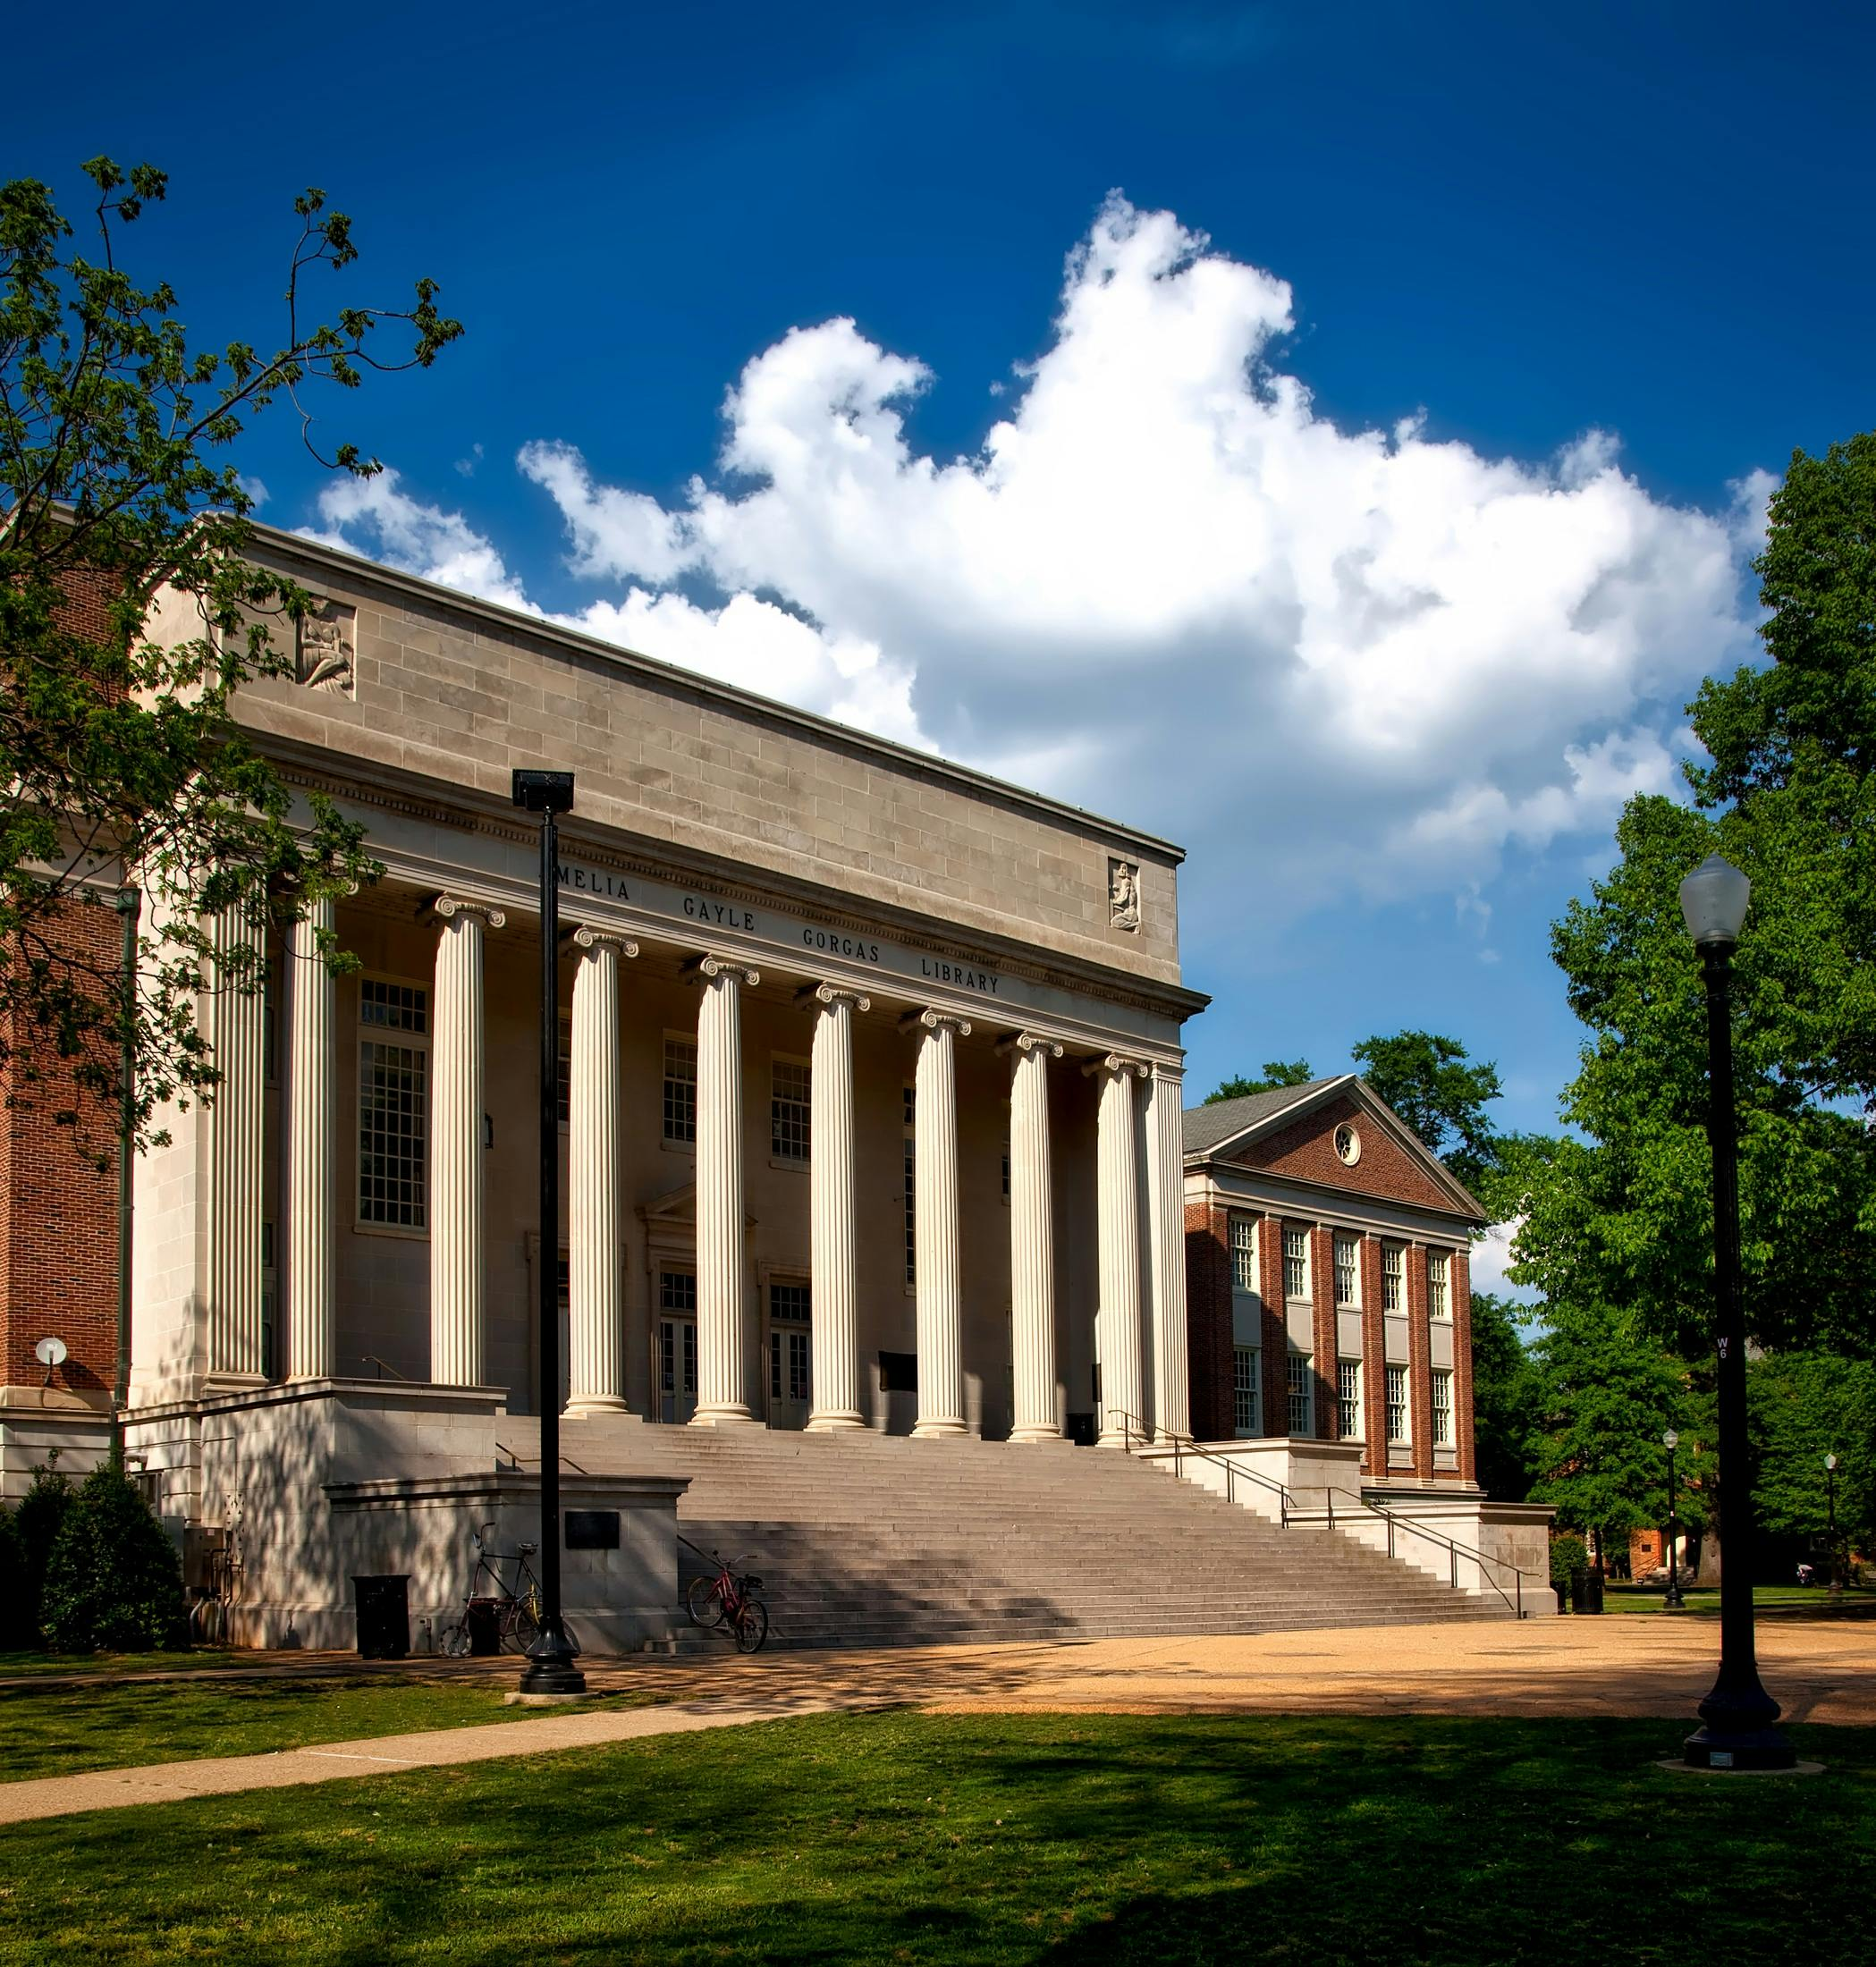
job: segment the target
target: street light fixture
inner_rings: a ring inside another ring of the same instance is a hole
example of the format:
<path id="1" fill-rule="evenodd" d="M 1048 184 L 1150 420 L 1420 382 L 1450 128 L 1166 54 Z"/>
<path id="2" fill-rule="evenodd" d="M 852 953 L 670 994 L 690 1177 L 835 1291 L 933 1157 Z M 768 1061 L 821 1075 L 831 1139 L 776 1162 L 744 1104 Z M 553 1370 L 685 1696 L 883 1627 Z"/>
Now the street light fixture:
<path id="1" fill-rule="evenodd" d="M 573 806 L 574 778 L 571 772 L 519 769 L 512 771 L 511 800 L 517 807 L 541 815 L 540 909 L 541 936 L 538 1353 L 540 1399 L 540 1500 L 541 1618 L 519 1687 L 525 1693 L 575 1694 L 586 1692 L 585 1677 L 574 1665 L 578 1651 L 565 1630 L 562 1610 L 562 1541 L 559 1499 L 560 1343 L 558 1280 L 559 1188 L 558 894 L 557 815 Z"/>
<path id="2" fill-rule="evenodd" d="M 1835 1473 L 1839 1459 L 1834 1452 L 1825 1454 L 1823 1464 L 1827 1473 L 1828 1541 L 1827 1547 L 1830 1567 L 1829 1591 L 1834 1595 L 1840 1596 L 1843 1587 L 1838 1559 L 1834 1504 Z"/>
<path id="3" fill-rule="evenodd" d="M 1703 961 L 1707 1015 L 1710 1086 L 1708 1127 L 1712 1159 L 1719 1459 L 1724 1498 L 1726 1559 L 1721 1574 L 1721 1655 L 1715 1684 L 1698 1709 L 1703 1726 L 1684 1743 L 1684 1760 L 1691 1767 L 1724 1769 L 1790 1769 L 1796 1753 L 1776 1724 L 1781 1710 L 1760 1682 L 1754 1655 L 1753 1574 L 1755 1539 L 1749 1473 L 1743 1300 L 1737 1195 L 1737 1129 L 1729 1000 L 1731 963 L 1750 898 L 1750 882 L 1716 853 L 1684 879 L 1678 893 L 1686 924 Z"/>
<path id="4" fill-rule="evenodd" d="M 1677 1431 L 1671 1428 L 1663 1432 L 1662 1439 L 1668 1455 L 1668 1555 L 1669 1576 L 1662 1608 L 1662 1611 L 1681 1611 L 1685 1609 L 1685 1600 L 1678 1579 L 1676 1546 L 1677 1533 L 1675 1456 L 1679 1438 Z"/>

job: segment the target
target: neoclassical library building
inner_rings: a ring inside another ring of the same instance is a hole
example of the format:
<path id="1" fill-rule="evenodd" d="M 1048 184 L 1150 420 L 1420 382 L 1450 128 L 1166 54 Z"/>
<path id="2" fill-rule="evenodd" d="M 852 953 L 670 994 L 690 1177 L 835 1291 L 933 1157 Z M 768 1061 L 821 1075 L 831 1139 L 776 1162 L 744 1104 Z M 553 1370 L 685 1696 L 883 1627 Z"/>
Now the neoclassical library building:
<path id="1" fill-rule="evenodd" d="M 1450 1554 L 1413 1570 L 1346 1524 L 1322 1544 L 1348 1573 L 1347 1616 L 1373 1615 L 1397 1572 L 1455 1609 L 1500 1604 L 1485 1569 L 1542 1565 L 1526 1515 L 1495 1515 L 1472 1482 L 1466 1254 L 1479 1207 L 1356 1078 L 1185 1110 L 1181 1028 L 1207 1001 L 1180 980 L 1177 847 L 1143 832 L 298 537 L 258 528 L 255 552 L 318 597 L 299 633 L 296 674 L 244 685 L 236 713 L 292 783 L 360 821 L 384 874 L 271 950 L 265 993 L 204 992 L 200 1017 L 224 1077 L 213 1101 L 165 1116 L 169 1140 L 135 1163 L 129 1460 L 182 1543 L 192 1589 L 231 1598 L 235 1635 L 255 1643 L 351 1644 L 354 1578 L 404 1579 L 415 1646 L 466 1589 L 470 1529 L 515 1546 L 538 1498 L 538 1414 L 553 1401 L 562 1423 L 570 1615 L 591 1647 L 669 1642 L 684 1552 L 725 1526 L 846 1524 L 845 1551 L 925 1509 L 922 1549 L 1122 1504 L 1158 1549 L 1190 1531 L 1287 1577 L 1283 1522 L 1413 1505 L 1477 1559 L 1464 1588 Z M 51 1449 L 82 1468 L 106 1441 L 114 1344 L 114 1177 L 91 1177 L 25 1100 L 7 1110 L 0 1475 L 13 1495 Z M 537 1220 L 541 961 L 537 823 L 510 800 L 516 767 L 575 774 L 558 860 L 563 1219 L 545 1240 Z M 562 1383 L 540 1384 L 536 1325 L 545 1263 L 561 1280 Z M 322 926 L 359 961 L 337 979 L 313 953 Z"/>

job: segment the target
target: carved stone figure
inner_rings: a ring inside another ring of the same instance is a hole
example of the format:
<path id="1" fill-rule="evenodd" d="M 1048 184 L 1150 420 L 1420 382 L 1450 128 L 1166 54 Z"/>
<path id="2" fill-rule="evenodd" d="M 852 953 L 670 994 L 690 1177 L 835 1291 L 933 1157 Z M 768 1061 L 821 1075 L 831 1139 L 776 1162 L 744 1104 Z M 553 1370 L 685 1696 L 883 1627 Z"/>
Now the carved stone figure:
<path id="1" fill-rule="evenodd" d="M 1140 899 L 1137 865 L 1123 859 L 1111 859 L 1109 891 L 1111 924 L 1116 928 L 1137 932 L 1140 925 Z"/>
<path id="2" fill-rule="evenodd" d="M 350 696 L 354 689 L 353 654 L 354 610 L 328 600 L 315 603 L 300 623 L 295 676 L 301 686 Z"/>

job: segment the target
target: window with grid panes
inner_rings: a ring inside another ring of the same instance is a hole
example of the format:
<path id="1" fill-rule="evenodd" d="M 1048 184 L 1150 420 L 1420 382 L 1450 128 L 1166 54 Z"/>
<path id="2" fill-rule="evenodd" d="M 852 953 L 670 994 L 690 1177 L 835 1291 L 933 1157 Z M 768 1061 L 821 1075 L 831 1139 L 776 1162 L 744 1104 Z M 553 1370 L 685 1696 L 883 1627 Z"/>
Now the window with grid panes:
<path id="1" fill-rule="evenodd" d="M 809 1285 L 806 1281 L 772 1282 L 769 1288 L 771 1395 L 774 1399 L 805 1403 L 810 1397 L 810 1338 L 811 1306 Z"/>
<path id="2" fill-rule="evenodd" d="M 1407 1369 L 1403 1365 L 1389 1364 L 1386 1369 L 1386 1400 L 1388 1437 L 1390 1442 L 1404 1443 L 1409 1439 L 1409 1417 L 1407 1394 Z"/>
<path id="3" fill-rule="evenodd" d="M 1258 1347 L 1235 1347 L 1233 1363 L 1234 1431 L 1238 1437 L 1255 1437 L 1262 1434 L 1260 1353 Z"/>
<path id="4" fill-rule="evenodd" d="M 412 1229 L 427 1227 L 426 1163 L 427 1082 L 427 995 L 423 988 L 368 977 L 360 980 L 359 1068 L 359 1220 L 363 1223 Z"/>
<path id="5" fill-rule="evenodd" d="M 1308 1238 L 1307 1230 L 1285 1227 L 1282 1233 L 1283 1271 L 1285 1296 L 1289 1299 L 1304 1299 L 1309 1296 Z"/>
<path id="6" fill-rule="evenodd" d="M 1255 1295 L 1260 1290 L 1257 1272 L 1256 1221 L 1251 1215 L 1234 1213 L 1229 1219 L 1229 1232 L 1233 1287 L 1238 1292 Z"/>
<path id="7" fill-rule="evenodd" d="M 663 1270 L 660 1271 L 660 1311 L 665 1314 L 678 1316 L 695 1316 L 697 1309 L 697 1290 L 695 1272 Z"/>
<path id="8" fill-rule="evenodd" d="M 1343 1439 L 1359 1439 L 1364 1433 L 1362 1413 L 1362 1363 L 1357 1359 L 1340 1359 L 1338 1363 L 1339 1431 Z"/>
<path id="9" fill-rule="evenodd" d="M 1399 1245 L 1383 1245 L 1382 1254 L 1383 1313 L 1398 1313 L 1406 1311 L 1404 1247 Z"/>
<path id="10" fill-rule="evenodd" d="M 1445 1369 L 1432 1372 L 1430 1387 L 1433 1445 L 1449 1448 L 1453 1445 L 1452 1373 Z"/>
<path id="11" fill-rule="evenodd" d="M 1335 1300 L 1339 1307 L 1356 1307 L 1359 1302 L 1358 1237 L 1337 1232 L 1333 1240 L 1333 1258 Z"/>
<path id="12" fill-rule="evenodd" d="M 807 1063 L 778 1058 L 772 1060 L 772 1152 L 775 1159 L 804 1164 L 809 1161 L 811 1102 L 810 1069 Z"/>
<path id="13" fill-rule="evenodd" d="M 695 1039 L 667 1035 L 664 1041 L 663 1102 L 663 1138 L 671 1144 L 695 1144 L 697 1135 L 697 1052 Z"/>
<path id="14" fill-rule="evenodd" d="M 1444 1320 L 1450 1318 L 1449 1254 L 1443 1251 L 1429 1251 L 1428 1255 L 1428 1306 L 1430 1318 Z"/>
<path id="15" fill-rule="evenodd" d="M 572 1028 L 570 1014 L 562 1014 L 558 1032 L 559 1079 L 557 1094 L 559 1121 L 563 1127 L 570 1125 L 570 1104 Z"/>
<path id="16" fill-rule="evenodd" d="M 1292 1436 L 1308 1436 L 1314 1433 L 1314 1375 L 1312 1355 L 1292 1353 L 1286 1356 L 1286 1387 L 1288 1430 Z"/>
<path id="17" fill-rule="evenodd" d="M 902 1087 L 903 1220 L 904 1266 L 905 1283 L 909 1287 L 916 1283 L 916 1203 L 915 1092 L 911 1085 Z"/>

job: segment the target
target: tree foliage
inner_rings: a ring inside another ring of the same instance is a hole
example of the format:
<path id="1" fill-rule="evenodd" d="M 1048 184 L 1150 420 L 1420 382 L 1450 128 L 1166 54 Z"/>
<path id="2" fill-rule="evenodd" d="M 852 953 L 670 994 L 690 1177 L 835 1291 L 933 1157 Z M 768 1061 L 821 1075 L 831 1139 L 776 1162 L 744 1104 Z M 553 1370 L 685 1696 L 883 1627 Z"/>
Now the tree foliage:
<path id="1" fill-rule="evenodd" d="M 1262 1068 L 1262 1076 L 1255 1078 L 1240 1076 L 1226 1079 L 1213 1092 L 1206 1096 L 1203 1103 L 1211 1104 L 1308 1083 L 1314 1076 L 1306 1060 L 1298 1059 L 1289 1062 L 1266 1061 Z"/>
<path id="2" fill-rule="evenodd" d="M 21 1548 L 26 1602 L 23 1608 L 24 1625 L 29 1631 L 38 1630 L 44 1581 L 52 1553 L 75 1494 L 74 1485 L 55 1465 L 36 1465 L 25 1495 L 15 1507 L 13 1520 Z"/>
<path id="3" fill-rule="evenodd" d="M 1475 1290 L 1471 1296 L 1471 1326 L 1475 1478 L 1489 1497 L 1499 1501 L 1524 1501 L 1537 1472 L 1532 1448 L 1535 1376 L 1520 1330 L 1529 1313 L 1509 1300 Z"/>
<path id="4" fill-rule="evenodd" d="M 1465 1046 L 1453 1038 L 1405 1029 L 1390 1036 L 1372 1036 L 1352 1049 L 1351 1054 L 1373 1091 L 1413 1128 L 1423 1143 L 1469 1188 L 1480 1190 L 1495 1165 L 1497 1136 L 1483 1110 L 1500 1094 L 1500 1080 L 1494 1063 L 1472 1064 Z"/>
<path id="5" fill-rule="evenodd" d="M 1721 851 L 1753 880 L 1753 900 L 1735 965 L 1734 1024 L 1740 1135 L 1742 1239 L 1748 1325 L 1763 1347 L 1876 1351 L 1876 438 L 1863 436 L 1815 460 L 1798 454 L 1772 504 L 1767 546 L 1758 561 L 1771 665 L 1706 683 L 1689 711 L 1713 764 L 1688 771 L 1694 810 L 1657 796 L 1632 799 L 1618 829 L 1618 865 L 1554 927 L 1552 950 L 1589 1036 L 1562 1110 L 1579 1136 L 1514 1158 L 1517 1179 L 1500 1208 L 1523 1216 L 1512 1275 L 1559 1302 L 1633 1305 L 1657 1335 L 1691 1356 L 1705 1348 L 1713 1296 L 1705 1023 L 1701 966 L 1679 920 L 1677 883 L 1709 851 Z"/>
<path id="6" fill-rule="evenodd" d="M 1829 1522 L 1829 1482 L 1823 1463 L 1826 1453 L 1836 1453 L 1836 1519 L 1839 1535 L 1854 1546 L 1876 1539 L 1876 1363 L 1817 1353 L 1763 1355 L 1748 1365 L 1749 1417 L 1755 1467 L 1754 1498 L 1761 1527 L 1770 1535 L 1822 1540 Z"/>
<path id="7" fill-rule="evenodd" d="M 80 252 L 46 185 L 28 178 L 0 184 L 0 1056 L 29 1081 L 55 1054 L 84 1091 L 115 1102 L 118 1043 L 127 1025 L 136 1056 L 138 1126 L 167 1097 L 213 1085 L 215 1069 L 195 1026 L 200 988 L 258 989 L 266 927 L 375 873 L 357 830 L 317 796 L 297 826 L 283 779 L 247 741 L 231 713 L 231 696 L 249 676 L 292 674 L 295 628 L 312 597 L 244 559 L 252 502 L 230 452 L 253 418 L 284 397 L 298 413 L 308 449 L 328 467 L 363 477 L 379 469 L 348 443 L 324 456 L 312 441 L 308 392 L 319 384 L 350 391 L 371 370 L 428 366 L 461 329 L 437 311 L 435 283 L 420 280 L 406 308 L 343 308 L 331 324 L 306 320 L 305 283 L 358 257 L 350 222 L 311 190 L 298 199 L 282 340 L 270 354 L 237 341 L 218 350 L 191 348 L 167 283 L 139 286 L 118 263 L 123 232 L 166 191 L 162 172 L 96 158 L 84 168 L 97 188 L 95 251 Z M 134 996 L 122 990 L 115 965 L 90 959 L 57 929 L 64 905 L 128 877 L 150 895 Z M 202 918 L 232 908 L 246 928 L 215 949 Z M 401 360 L 376 353 L 387 328 L 407 335 Z"/>
<path id="8" fill-rule="evenodd" d="M 120 1465 L 113 1460 L 96 1468 L 76 1492 L 51 1555 L 45 1579 L 40 1623 L 49 1647 L 63 1651 L 160 1650 L 186 1644 L 186 1625 L 179 1558 L 173 1544 Z"/>

